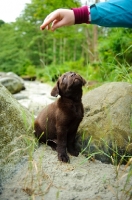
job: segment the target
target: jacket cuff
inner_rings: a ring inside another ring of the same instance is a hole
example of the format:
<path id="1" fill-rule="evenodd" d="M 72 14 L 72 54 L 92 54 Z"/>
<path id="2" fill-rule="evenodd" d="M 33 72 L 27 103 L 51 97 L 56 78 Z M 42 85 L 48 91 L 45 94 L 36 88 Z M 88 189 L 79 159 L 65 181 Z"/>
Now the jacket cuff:
<path id="1" fill-rule="evenodd" d="M 76 8 L 72 8 L 73 12 L 74 12 L 75 20 L 75 24 L 80 24 L 85 23 L 89 24 L 90 22 L 90 13 L 88 9 L 88 6 L 82 6 L 84 7 Z"/>

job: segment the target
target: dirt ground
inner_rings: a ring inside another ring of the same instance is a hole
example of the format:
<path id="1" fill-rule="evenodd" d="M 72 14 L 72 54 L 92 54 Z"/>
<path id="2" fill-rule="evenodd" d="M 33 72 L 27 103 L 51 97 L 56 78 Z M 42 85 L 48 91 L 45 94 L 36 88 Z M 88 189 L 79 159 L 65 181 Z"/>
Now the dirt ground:
<path id="1" fill-rule="evenodd" d="M 0 198 L 2 200 L 27 200 L 31 199 L 36 200 L 128 200 L 132 199 L 132 195 L 130 198 L 130 194 L 132 187 L 132 180 L 128 180 L 128 174 L 129 168 L 123 165 L 119 167 L 119 168 L 110 164 L 105 164 L 100 162 L 96 160 L 92 161 L 87 160 L 82 154 L 77 157 L 70 156 L 70 163 L 63 163 L 57 160 L 57 153 L 50 148 L 45 145 L 41 145 L 35 152 L 33 157 L 26 158 L 27 161 L 23 164 L 19 166 L 19 170 L 16 171 L 12 177 L 8 179 L 2 187 Z"/>

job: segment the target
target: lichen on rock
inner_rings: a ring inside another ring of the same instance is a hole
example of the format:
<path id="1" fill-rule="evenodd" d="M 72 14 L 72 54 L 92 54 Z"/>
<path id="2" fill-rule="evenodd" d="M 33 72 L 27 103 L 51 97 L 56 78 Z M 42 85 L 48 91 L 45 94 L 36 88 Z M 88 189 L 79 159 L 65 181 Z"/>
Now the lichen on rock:
<path id="1" fill-rule="evenodd" d="M 11 93 L 2 85 L 0 83 L 0 136 L 1 134 L 0 141 L 0 160 L 1 164 L 0 169 L 0 177 L 1 179 L 5 179 L 13 170 L 15 164 L 19 162 L 22 157 L 23 154 L 26 154 L 26 149 L 28 149 L 28 145 L 29 145 L 27 141 L 29 137 L 33 138 L 33 116 L 29 113 L 27 109 L 20 105 L 17 100 L 15 100 Z"/>

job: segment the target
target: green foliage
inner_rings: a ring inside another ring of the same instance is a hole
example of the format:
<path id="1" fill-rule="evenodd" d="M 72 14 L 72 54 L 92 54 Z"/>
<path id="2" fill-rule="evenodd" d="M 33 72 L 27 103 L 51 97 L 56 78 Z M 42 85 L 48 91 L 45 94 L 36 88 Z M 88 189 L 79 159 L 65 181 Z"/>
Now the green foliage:
<path id="1" fill-rule="evenodd" d="M 2 20 L 0 20 L 0 27 L 4 24 L 6 23 Z"/>
<path id="2" fill-rule="evenodd" d="M 4 72 L 12 71 L 20 75 L 35 74 L 37 70 L 37 76 L 45 81 L 54 80 L 60 74 L 66 71 L 74 71 L 81 74 L 83 76 L 88 80 L 109 81 L 127 81 L 131 82 L 132 78 L 132 29 L 115 29 L 98 28 L 98 46 L 97 57 L 98 59 L 94 60 L 94 55 L 93 46 L 94 40 L 93 35 L 93 27 L 85 24 L 68 27 L 65 27 L 58 29 L 54 32 L 43 30 L 45 31 L 40 31 L 39 27 L 45 17 L 54 10 L 60 8 L 71 8 L 80 6 L 80 0 L 74 0 L 61 1 L 53 0 L 32 0 L 31 4 L 27 4 L 24 11 L 19 18 L 17 18 L 16 22 L 7 24 L 0 20 L 0 71 L 6 71 Z"/>
<path id="3" fill-rule="evenodd" d="M 101 69 L 102 77 L 103 80 L 116 81 L 125 81 L 132 82 L 132 74 L 131 76 L 132 70 L 132 42 L 131 44 L 132 38 L 132 30 L 130 29 L 116 29 L 112 28 L 114 29 L 108 29 L 107 32 L 106 37 L 105 39 L 100 37 L 100 41 L 99 50 L 100 59 L 102 63 Z"/>
<path id="4" fill-rule="evenodd" d="M 72 71 L 78 73 L 84 77 L 84 78 L 88 79 L 88 75 L 87 70 L 88 72 L 88 67 L 83 65 L 83 59 L 80 59 L 80 60 L 73 62 L 69 61 L 71 62 L 65 62 L 64 64 L 60 65 L 55 65 L 53 64 L 49 66 L 44 66 L 46 67 L 37 69 L 37 78 L 42 81 L 44 82 L 51 81 L 49 82 L 54 81 L 52 82 L 56 81 L 59 76 L 68 71 Z"/>
<path id="5" fill-rule="evenodd" d="M 28 75 L 32 76 L 36 75 L 36 70 L 34 66 L 30 65 L 26 68 L 26 75 Z"/>
<path id="6" fill-rule="evenodd" d="M 103 77 L 101 69 L 101 64 L 97 62 L 98 63 L 94 63 L 92 64 L 87 66 L 88 70 L 87 69 L 88 76 L 88 80 L 94 80 L 102 82 L 103 80 L 102 75 Z"/>
<path id="7" fill-rule="evenodd" d="M 112 28 L 114 29 L 108 29 L 107 32 L 106 36 L 100 37 L 100 43 L 99 47 L 100 57 L 104 60 L 102 61 L 109 62 L 115 62 L 117 58 L 119 62 L 122 62 L 124 59 L 127 63 L 132 64 L 132 59 L 131 55 L 132 51 L 131 45 L 132 46 L 131 40 L 132 42 L 132 30 L 130 29 L 122 29 L 120 28 L 116 29 Z M 113 58 L 117 57 L 116 58 L 116 59 Z M 117 56 L 118 54 L 118 58 Z"/>

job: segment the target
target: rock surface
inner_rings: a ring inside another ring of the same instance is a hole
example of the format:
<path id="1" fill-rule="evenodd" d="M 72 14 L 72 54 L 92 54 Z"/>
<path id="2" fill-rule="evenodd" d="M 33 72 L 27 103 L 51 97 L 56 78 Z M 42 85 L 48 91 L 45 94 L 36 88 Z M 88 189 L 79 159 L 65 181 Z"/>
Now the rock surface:
<path id="1" fill-rule="evenodd" d="M 26 149 L 28 146 L 28 138 L 30 135 L 33 136 L 33 116 L 29 113 L 27 109 L 26 109 L 18 103 L 16 99 L 14 99 L 12 95 L 4 86 L 0 84 L 0 164 L 1 162 L 0 169 L 0 178 L 1 180 L 6 179 L 6 177 L 12 173 L 15 164 L 19 162 L 23 153 L 26 154 Z"/>
<path id="2" fill-rule="evenodd" d="M 24 89 L 25 89 L 24 82 L 21 78 L 12 72 L 4 73 L 5 72 L 0 72 L 0 83 L 6 87 L 12 94 L 17 93 Z"/>
<path id="3" fill-rule="evenodd" d="M 83 103 L 85 112 L 84 117 L 80 126 L 79 131 L 80 135 L 84 134 L 83 139 L 84 149 L 88 143 L 89 139 L 91 140 L 86 151 L 87 153 L 98 152 L 101 150 L 110 156 L 112 156 L 113 152 L 112 149 L 118 149 L 118 153 L 122 155 L 125 151 L 129 151 L 129 155 L 132 155 L 132 143 L 130 144 L 132 141 L 132 126 L 131 122 L 132 118 L 132 84 L 123 82 L 114 82 L 110 83 L 107 83 L 97 88 L 90 91 L 83 96 Z M 110 161 L 109 157 L 100 153 L 95 156 L 105 162 Z"/>
<path id="4" fill-rule="evenodd" d="M 30 81 L 25 81 L 24 84 L 26 89 L 21 91 L 17 94 L 14 95 L 14 97 L 18 100 L 20 104 L 27 108 L 29 111 L 35 115 L 37 115 L 44 107 L 50 103 L 51 103 L 57 98 L 55 98 L 50 95 L 52 88 L 50 85 L 41 83 L 37 81 L 32 82 Z"/>
<path id="5" fill-rule="evenodd" d="M 29 158 L 29 162 L 27 162 L 21 166 L 12 179 L 11 179 L 5 184 L 0 197 L 1 200 L 27 200 L 31 199 L 40 200 L 74 200 L 72 199 L 81 200 L 118 200 L 116 199 L 125 200 L 130 200 L 130 193 L 131 189 L 132 179 L 130 179 L 126 182 L 130 168 L 123 166 L 117 167 L 110 164 L 104 164 L 99 161 L 88 161 L 84 156 L 80 155 L 77 157 L 70 156 L 71 163 L 66 164 L 58 161 L 57 158 L 57 153 L 50 148 L 45 145 L 41 145 L 41 147 L 35 152 L 33 157 Z"/>

